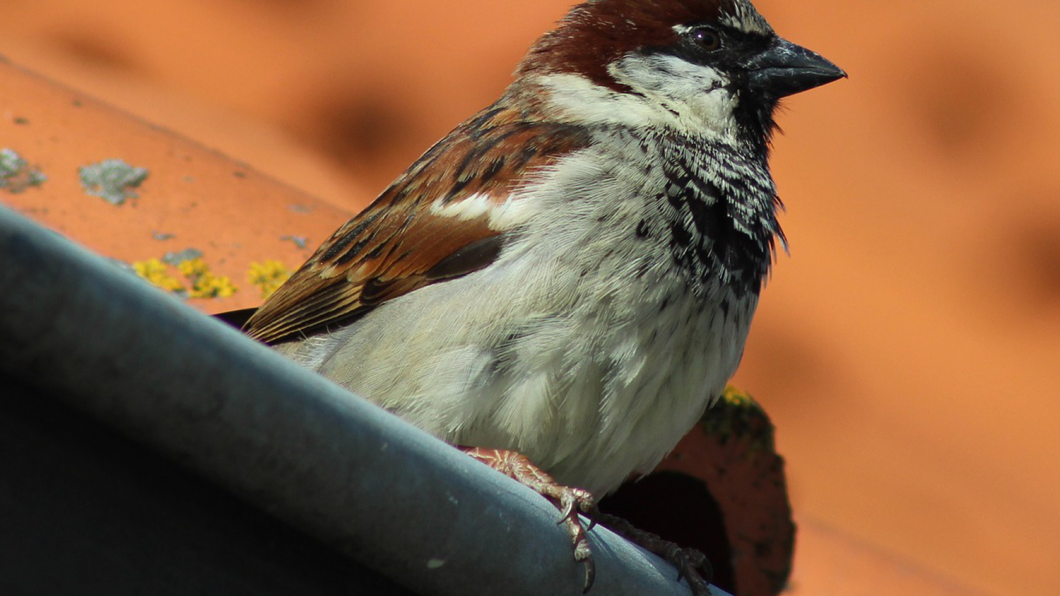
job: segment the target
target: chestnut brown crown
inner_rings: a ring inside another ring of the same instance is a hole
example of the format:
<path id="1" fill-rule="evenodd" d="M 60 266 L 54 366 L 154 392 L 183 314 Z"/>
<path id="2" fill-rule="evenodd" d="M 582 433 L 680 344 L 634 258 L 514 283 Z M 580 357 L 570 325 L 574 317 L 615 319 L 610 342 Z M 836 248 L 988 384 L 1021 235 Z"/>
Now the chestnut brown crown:
<path id="1" fill-rule="evenodd" d="M 629 53 L 642 49 L 672 47 L 681 42 L 675 26 L 714 23 L 723 23 L 747 33 L 768 36 L 773 34 L 771 27 L 750 3 L 743 0 L 589 0 L 573 8 L 560 22 L 558 27 L 539 38 L 519 66 L 517 74 L 577 73 L 597 84 L 623 91 L 627 90 L 612 78 L 607 69 L 609 65 Z"/>

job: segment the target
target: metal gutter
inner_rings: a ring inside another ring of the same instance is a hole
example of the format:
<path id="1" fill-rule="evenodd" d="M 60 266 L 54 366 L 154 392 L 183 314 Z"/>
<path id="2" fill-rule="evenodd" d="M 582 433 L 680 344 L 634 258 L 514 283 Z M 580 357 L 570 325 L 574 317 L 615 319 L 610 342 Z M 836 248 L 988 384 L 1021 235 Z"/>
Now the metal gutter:
<path id="1" fill-rule="evenodd" d="M 151 287 L 134 276 L 7 209 L 0 209 L 0 371 L 18 382 L 61 397 L 64 402 L 138 442 L 152 446 L 171 459 L 418 593 L 446 595 L 580 595 L 583 576 L 554 508 L 540 496 L 481 465 L 447 445 Z M 672 567 L 599 527 L 591 533 L 598 573 L 590 596 L 653 594 L 687 596 L 691 593 Z"/>

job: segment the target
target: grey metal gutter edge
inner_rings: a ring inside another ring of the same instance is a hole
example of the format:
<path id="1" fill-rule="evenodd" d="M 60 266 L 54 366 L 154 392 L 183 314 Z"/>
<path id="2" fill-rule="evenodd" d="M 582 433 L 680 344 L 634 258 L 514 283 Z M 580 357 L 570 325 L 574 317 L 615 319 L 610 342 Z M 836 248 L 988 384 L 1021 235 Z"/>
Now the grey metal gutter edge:
<path id="1" fill-rule="evenodd" d="M 476 462 L 447 445 L 155 289 L 126 272 L 6 208 L 0 206 L 0 369 L 27 383 L 65 395 L 67 402 L 139 441 L 146 443 L 262 508 L 420 593 L 446 595 L 580 594 L 583 576 L 554 508 L 540 496 Z M 661 594 L 689 596 L 687 584 L 676 582 L 674 568 L 600 527 L 591 533 L 598 575 L 590 596 Z"/>

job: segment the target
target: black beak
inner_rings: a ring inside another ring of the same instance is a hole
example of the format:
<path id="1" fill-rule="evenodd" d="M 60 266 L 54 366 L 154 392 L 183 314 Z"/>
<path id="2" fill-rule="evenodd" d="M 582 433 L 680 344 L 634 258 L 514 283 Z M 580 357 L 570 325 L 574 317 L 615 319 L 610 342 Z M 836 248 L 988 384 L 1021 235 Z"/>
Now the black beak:
<path id="1" fill-rule="evenodd" d="M 748 69 L 749 85 L 752 91 L 776 99 L 784 97 L 817 87 L 847 76 L 845 72 L 834 64 L 816 53 L 780 38 L 776 38 L 769 48 L 753 57 L 747 64 Z"/>

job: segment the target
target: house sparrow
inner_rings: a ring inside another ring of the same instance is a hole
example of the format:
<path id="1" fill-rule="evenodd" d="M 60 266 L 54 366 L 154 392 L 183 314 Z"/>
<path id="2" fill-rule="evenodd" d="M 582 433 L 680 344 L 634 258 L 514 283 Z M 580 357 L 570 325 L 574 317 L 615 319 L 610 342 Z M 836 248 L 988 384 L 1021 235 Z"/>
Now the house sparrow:
<path id="1" fill-rule="evenodd" d="M 815 53 L 780 38 L 748 0 L 591 0 L 574 6 L 557 28 L 534 43 L 502 96 L 435 144 L 363 211 L 339 229 L 246 323 L 246 333 L 406 420 L 518 478 L 542 470 L 553 477 L 536 487 L 563 507 L 579 558 L 592 562 L 576 510 L 592 511 L 592 497 L 613 491 L 627 478 L 648 473 L 715 401 L 738 365 L 761 288 L 782 235 L 776 216 L 779 202 L 767 161 L 778 99 L 845 77 L 845 72 Z"/>

